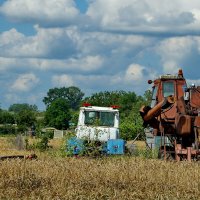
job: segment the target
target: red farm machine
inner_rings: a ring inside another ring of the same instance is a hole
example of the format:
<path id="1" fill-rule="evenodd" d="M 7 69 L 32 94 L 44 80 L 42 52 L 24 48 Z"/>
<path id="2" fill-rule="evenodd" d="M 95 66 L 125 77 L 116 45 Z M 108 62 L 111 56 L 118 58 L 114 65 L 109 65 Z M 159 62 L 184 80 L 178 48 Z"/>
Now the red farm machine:
<path id="1" fill-rule="evenodd" d="M 196 86 L 194 85 L 188 86 L 184 77 L 181 69 L 180 68 L 177 75 L 163 75 L 153 81 L 149 80 L 148 82 L 149 84 L 153 83 L 152 92 L 152 97 L 151 106 L 145 106 L 141 107 L 140 112 L 144 122 L 146 133 L 146 137 L 152 137 L 156 145 L 159 150 L 159 154 L 160 158 L 166 159 L 187 160 L 195 160 L 200 158 L 200 86 Z"/>

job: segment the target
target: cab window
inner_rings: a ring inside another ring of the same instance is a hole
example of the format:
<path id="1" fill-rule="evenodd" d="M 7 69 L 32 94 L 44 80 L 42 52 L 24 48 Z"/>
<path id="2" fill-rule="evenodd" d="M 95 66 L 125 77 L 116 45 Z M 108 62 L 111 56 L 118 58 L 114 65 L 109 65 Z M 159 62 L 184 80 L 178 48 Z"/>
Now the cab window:
<path id="1" fill-rule="evenodd" d="M 113 127 L 114 125 L 115 117 L 115 113 L 113 112 L 94 111 L 85 111 L 85 123 L 86 125 L 101 126 L 106 126 Z"/>
<path id="2" fill-rule="evenodd" d="M 174 82 L 163 82 L 163 96 L 166 97 L 171 96 L 169 95 L 174 95 L 175 92 L 174 87 Z"/>

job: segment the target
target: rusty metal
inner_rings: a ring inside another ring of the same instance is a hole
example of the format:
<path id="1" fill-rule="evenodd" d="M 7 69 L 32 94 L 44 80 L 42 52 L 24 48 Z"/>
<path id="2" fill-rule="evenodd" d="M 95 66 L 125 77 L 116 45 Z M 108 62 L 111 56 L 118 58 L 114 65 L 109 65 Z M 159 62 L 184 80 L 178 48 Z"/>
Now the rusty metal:
<path id="1" fill-rule="evenodd" d="M 190 135 L 192 131 L 192 116 L 181 114 L 179 114 L 177 113 L 175 120 L 176 131 L 178 135 L 187 136 L 185 135 Z"/>
<path id="2" fill-rule="evenodd" d="M 152 97 L 152 107 L 146 106 L 141 107 L 140 112 L 144 122 L 144 125 L 148 125 L 152 127 L 153 131 L 156 135 L 161 136 L 161 142 L 163 137 L 168 136 L 171 143 L 174 154 L 175 160 L 181 160 L 185 159 L 189 161 L 193 159 L 197 159 L 200 154 L 199 138 L 200 136 L 200 86 L 195 86 L 187 87 L 186 81 L 183 75 L 182 69 L 180 69 L 177 75 L 169 75 L 169 74 L 160 76 L 159 78 L 153 81 L 153 88 L 156 92 L 156 94 L 153 94 L 154 100 Z M 168 149 L 170 149 L 170 153 L 172 148 L 166 148 L 165 140 L 163 145 L 162 143 L 160 149 L 163 151 L 166 159 L 166 153 L 169 153 Z"/>
<path id="3" fill-rule="evenodd" d="M 28 155 L 12 155 L 0 156 L 0 161 L 14 159 L 26 159 L 30 160 L 37 159 L 37 155 L 35 154 L 32 154 Z"/>

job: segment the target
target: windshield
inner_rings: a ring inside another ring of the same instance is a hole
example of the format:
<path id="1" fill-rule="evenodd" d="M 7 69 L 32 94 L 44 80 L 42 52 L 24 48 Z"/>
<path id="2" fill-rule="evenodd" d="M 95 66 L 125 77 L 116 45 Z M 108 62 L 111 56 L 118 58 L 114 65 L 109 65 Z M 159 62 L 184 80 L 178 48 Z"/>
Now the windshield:
<path id="1" fill-rule="evenodd" d="M 154 86 L 152 89 L 152 95 L 151 108 L 153 108 L 155 106 L 156 102 L 156 98 L 158 87 L 159 86 Z"/>
<path id="2" fill-rule="evenodd" d="M 163 82 L 163 96 L 166 97 L 171 96 L 169 95 L 174 95 L 174 83 L 172 82 Z"/>
<path id="3" fill-rule="evenodd" d="M 106 126 L 113 127 L 114 125 L 115 113 L 113 112 L 97 111 L 85 111 L 85 125 L 102 126 Z"/>

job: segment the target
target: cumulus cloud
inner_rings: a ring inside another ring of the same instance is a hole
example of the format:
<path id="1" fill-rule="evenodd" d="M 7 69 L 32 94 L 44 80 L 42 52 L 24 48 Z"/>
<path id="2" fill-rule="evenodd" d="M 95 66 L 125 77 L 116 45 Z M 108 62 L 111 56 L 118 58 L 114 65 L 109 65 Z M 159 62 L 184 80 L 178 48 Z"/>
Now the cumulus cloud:
<path id="1" fill-rule="evenodd" d="M 19 43 L 25 39 L 25 36 L 21 33 L 20 33 L 15 29 L 13 28 L 8 31 L 6 31 L 1 34 L 0 35 L 0 49 L 1 47 L 3 51 L 3 48 L 7 45 L 12 46 L 10 45 L 14 45 L 17 41 Z"/>
<path id="2" fill-rule="evenodd" d="M 67 29 L 57 28 L 46 29 L 35 26 L 37 33 L 35 36 L 26 37 L 22 34 L 18 32 L 14 29 L 12 29 L 1 34 L 0 35 L 0 50 L 1 48 L 0 56 L 9 57 L 19 57 L 24 58 L 22 57 L 36 58 L 34 57 L 41 58 L 51 58 L 51 57 L 63 59 L 72 56 L 76 53 L 76 40 L 73 35 L 74 29 L 72 28 Z"/>
<path id="3" fill-rule="evenodd" d="M 155 78 L 155 77 L 157 74 L 152 70 L 144 66 L 142 66 L 138 64 L 132 64 L 130 65 L 129 65 L 125 72 L 125 74 L 124 78 L 125 82 L 135 84 L 133 85 L 138 85 L 145 82 L 143 81 L 151 78 Z"/>
<path id="4" fill-rule="evenodd" d="M 0 72 L 4 73 L 13 70 L 11 71 L 19 73 L 22 72 L 26 72 L 32 70 L 34 70 L 38 72 L 48 72 L 46 71 L 53 72 L 59 72 L 84 73 L 90 73 L 99 70 L 103 67 L 104 59 L 103 57 L 99 56 L 85 56 L 87 57 L 79 58 L 71 58 L 66 60 L 54 59 L 48 59 L 28 58 L 8 58 L 0 57 L 0 64 L 1 62 L 0 68 Z"/>
<path id="5" fill-rule="evenodd" d="M 190 31 L 191 32 L 195 30 L 199 31 L 199 27 L 200 21 L 199 19 L 200 5 L 197 0 L 192 0 L 189 2 L 186 0 L 177 0 L 170 4 L 168 0 L 159 1 L 161 0 L 153 0 L 149 1 L 143 0 L 135 0 L 134 2 L 131 0 L 118 1 L 114 0 L 95 0 L 89 7 L 87 14 L 89 16 L 95 21 L 105 30 L 113 30 L 134 32 L 143 33 L 169 33 L 181 33 Z"/>
<path id="6" fill-rule="evenodd" d="M 43 1 L 37 0 L 10 0 L 5 2 L 0 8 L 0 13 L 4 15 L 13 21 L 20 22 L 32 22 L 38 24 L 42 24 L 46 26 L 51 25 L 58 26 L 62 24 L 71 24 L 76 17 L 78 16 L 79 12 L 75 5 L 74 1 L 72 0 L 41 0 Z"/>
<path id="7" fill-rule="evenodd" d="M 33 88 L 39 81 L 39 80 L 34 74 L 30 73 L 29 74 L 25 74 L 19 75 L 19 76 L 14 82 L 11 86 L 11 90 L 16 92 L 17 91 L 26 92 Z"/>
<path id="8" fill-rule="evenodd" d="M 127 81 L 142 81 L 143 75 L 143 70 L 145 69 L 144 67 L 137 64 L 133 64 L 129 66 L 126 72 L 126 73 L 125 77 Z"/>
<path id="9" fill-rule="evenodd" d="M 163 40 L 158 44 L 156 48 L 155 48 L 157 53 L 159 54 L 161 58 L 161 62 L 163 66 L 163 69 L 165 73 L 169 73 L 169 72 L 173 73 L 177 72 L 180 67 L 186 68 L 190 67 L 191 70 L 196 68 L 196 64 L 195 63 L 191 64 L 194 66 L 185 66 L 185 61 L 187 60 L 191 62 L 192 63 L 195 58 L 193 56 L 198 57 L 200 45 L 199 40 L 200 42 L 200 37 L 188 36 L 186 37 L 180 37 L 168 38 Z"/>
<path id="10" fill-rule="evenodd" d="M 127 35 L 106 33 L 96 32 L 81 32 L 77 27 L 59 28 L 49 28 L 47 29 L 35 26 L 36 31 L 36 35 L 27 37 L 13 29 L 9 31 L 3 32 L 0 36 L 0 56 L 4 57 L 35 58 L 43 58 L 64 59 L 72 57 L 81 57 L 91 55 L 91 56 L 100 54 L 108 56 L 113 55 L 117 56 L 117 54 L 121 55 L 131 51 L 133 54 L 136 53 L 143 48 L 150 46 L 155 43 L 155 39 L 153 38 L 136 35 Z"/>
<path id="11" fill-rule="evenodd" d="M 72 77 L 68 76 L 70 75 L 64 74 L 62 75 L 54 75 L 52 78 L 53 85 L 56 87 L 69 87 L 74 85 L 74 81 L 73 81 Z"/>
<path id="12" fill-rule="evenodd" d="M 76 24 L 86 30 L 96 30 L 97 28 L 105 31 L 111 31 L 139 33 L 167 33 L 186 34 L 189 32 L 197 35 L 200 31 L 199 29 L 200 23 L 200 5 L 198 0 L 192 0 L 188 2 L 187 0 L 175 0 L 171 4 L 166 0 L 149 0 L 151 1 L 143 0 L 134 0 L 134 4 L 132 0 L 124 0 L 123 2 L 120 0 L 104 0 L 88 1 L 88 8 L 85 15 L 81 14 L 73 0 L 50 0 L 52 1 L 44 0 L 43 1 L 37 0 L 11 0 L 4 2 L 0 9 L 0 13 L 13 21 L 22 22 L 30 22 L 34 24 L 38 24 L 45 27 L 67 26 Z"/>

